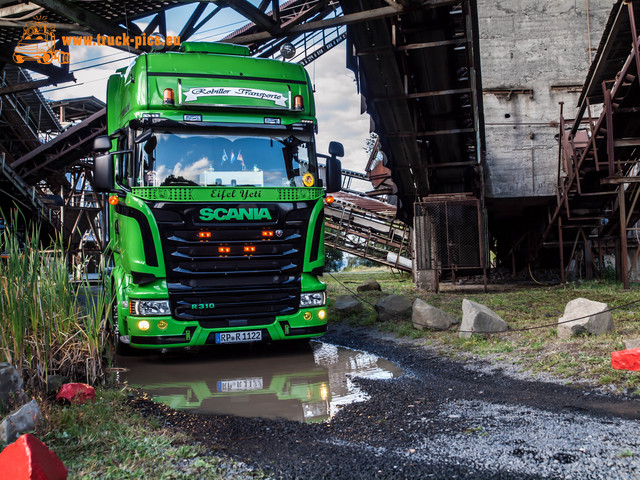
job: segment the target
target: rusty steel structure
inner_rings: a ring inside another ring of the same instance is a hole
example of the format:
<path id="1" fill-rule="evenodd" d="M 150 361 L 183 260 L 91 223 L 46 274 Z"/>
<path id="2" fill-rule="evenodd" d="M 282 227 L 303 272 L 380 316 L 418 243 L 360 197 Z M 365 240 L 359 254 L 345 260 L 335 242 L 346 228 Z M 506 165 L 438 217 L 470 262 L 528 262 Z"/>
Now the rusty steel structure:
<path id="1" fill-rule="evenodd" d="M 259 2 L 243 0 L 190 1 L 178 0 L 139 2 L 116 0 L 105 2 L 78 2 L 67 0 L 37 0 L 27 3 L 9 0 L 0 5 L 0 65 L 12 65 L 12 51 L 19 41 L 23 27 L 37 16 L 46 19 L 60 34 L 55 49 L 69 53 L 61 39 L 62 35 L 87 37 L 160 34 L 166 37 L 173 17 L 168 13 L 175 7 L 191 8 L 184 23 L 176 29 L 182 41 L 196 38 L 223 12 L 233 11 L 246 19 L 247 25 L 227 35 L 224 41 L 248 45 L 255 56 L 279 58 L 282 45 L 289 43 L 296 47 L 296 54 L 290 61 L 307 64 L 343 41 L 348 43 L 349 65 L 356 73 L 359 88 L 374 120 L 385 160 L 376 166 L 381 182 L 371 195 L 395 195 L 398 199 L 396 209 L 400 219 L 410 225 L 414 212 L 413 203 L 452 193 L 482 200 L 484 139 L 478 49 L 477 14 L 474 1 L 428 0 L 263 0 Z M 7 183 L 8 175 L 19 179 L 30 189 L 21 196 L 37 193 L 41 198 L 52 198 L 53 222 L 78 249 L 88 240 L 99 249 L 105 244 L 99 212 L 103 199 L 93 194 L 90 147 L 93 138 L 104 131 L 104 112 L 67 108 L 63 102 L 54 105 L 63 123 L 73 118 L 78 122 L 64 131 L 59 128 L 46 143 L 40 138 L 27 148 L 5 156 L 5 174 L 0 180 L 0 184 Z M 62 84 L 75 79 L 68 64 L 46 64 L 26 61 L 23 67 L 43 75 L 43 79 L 23 78 L 0 87 L 0 97 L 38 91 L 41 86 Z M 148 46 L 114 45 L 119 49 L 134 54 L 149 50 Z M 409 235 L 405 235 L 398 245 L 398 258 L 404 254 Z M 345 188 L 352 179 L 367 178 L 347 172 Z M 391 221 L 394 233 L 400 222 Z"/>
<path id="2" fill-rule="evenodd" d="M 326 232 L 325 237 L 325 244 L 356 256 L 374 261 L 380 264 L 402 271 L 412 271 L 412 259 L 411 231 L 406 224 L 396 219 L 396 207 L 382 201 L 346 192 L 340 192 L 334 195 L 335 199 L 334 203 L 325 205 L 324 211 Z"/>
<path id="3" fill-rule="evenodd" d="M 456 2 L 422 2 L 422 8 L 410 8 L 413 2 L 400 2 L 409 6 L 389 19 L 374 19 L 349 26 L 350 56 L 347 63 L 355 72 L 368 112 L 371 116 L 394 183 L 397 188 L 399 218 L 410 224 L 414 213 L 413 204 L 434 195 L 449 194 L 469 194 L 482 200 L 484 193 L 484 130 L 475 2 L 468 1 Z M 366 5 L 382 6 L 386 1 L 364 2 L 360 0 L 342 0 L 341 5 L 345 15 L 354 14 Z"/>
<path id="4" fill-rule="evenodd" d="M 414 220 L 417 282 L 418 286 L 438 291 L 441 274 L 447 274 L 453 284 L 457 276 L 477 274 L 482 276 L 485 292 L 487 291 L 487 271 L 489 264 L 489 256 L 486 225 L 486 216 L 480 199 L 469 196 L 443 196 L 414 204 L 415 212 Z"/>
<path id="5" fill-rule="evenodd" d="M 580 96 L 578 114 L 574 120 L 567 120 L 561 107 L 559 139 L 558 190 L 555 204 L 549 213 L 549 222 L 541 238 L 539 253 L 549 248 L 557 249 L 562 282 L 566 280 L 567 271 L 572 270 L 575 275 L 602 276 L 606 267 L 605 258 L 607 253 L 615 252 L 617 273 L 625 288 L 629 287 L 631 273 L 637 265 L 640 252 L 640 243 L 638 239 L 640 212 L 638 201 L 640 197 L 640 43 L 639 36 L 640 2 L 619 0 L 613 9 Z"/>

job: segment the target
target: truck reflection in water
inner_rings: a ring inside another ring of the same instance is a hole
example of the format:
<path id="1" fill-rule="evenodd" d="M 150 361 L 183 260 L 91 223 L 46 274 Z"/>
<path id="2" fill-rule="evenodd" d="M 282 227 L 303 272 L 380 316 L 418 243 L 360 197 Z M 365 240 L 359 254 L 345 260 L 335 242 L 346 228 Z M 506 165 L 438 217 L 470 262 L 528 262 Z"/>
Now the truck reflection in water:
<path id="1" fill-rule="evenodd" d="M 385 379 L 402 375 L 402 370 L 392 363 L 369 353 L 352 350 L 312 341 L 309 346 L 283 352 L 280 346 L 277 351 L 248 352 L 243 347 L 205 352 L 199 356 L 174 354 L 163 357 L 120 357 L 118 363 L 126 369 L 119 379 L 150 394 L 156 400 L 176 409 L 206 414 L 229 414 L 248 417 L 283 418 L 307 422 L 323 421 L 335 414 L 342 405 L 366 400 L 367 396 L 353 382 L 354 377 Z"/>

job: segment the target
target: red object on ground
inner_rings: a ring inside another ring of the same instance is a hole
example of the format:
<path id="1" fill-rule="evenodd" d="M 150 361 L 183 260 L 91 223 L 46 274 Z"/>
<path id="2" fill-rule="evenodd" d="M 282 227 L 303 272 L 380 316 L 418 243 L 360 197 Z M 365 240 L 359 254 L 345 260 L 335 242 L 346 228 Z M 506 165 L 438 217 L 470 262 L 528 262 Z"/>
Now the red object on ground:
<path id="1" fill-rule="evenodd" d="M 89 385 L 81 383 L 69 383 L 62 386 L 56 397 L 57 401 L 67 401 L 74 404 L 82 404 L 95 399 L 95 389 Z"/>
<path id="2" fill-rule="evenodd" d="M 625 370 L 640 371 L 640 348 L 611 352 L 611 356 L 612 366 L 615 369 Z"/>
<path id="3" fill-rule="evenodd" d="M 59 458 L 43 443 L 31 434 L 24 434 L 18 438 L 15 442 L 7 446 L 0 454 L 0 480 L 65 480 L 67 477 L 67 469 Z"/>

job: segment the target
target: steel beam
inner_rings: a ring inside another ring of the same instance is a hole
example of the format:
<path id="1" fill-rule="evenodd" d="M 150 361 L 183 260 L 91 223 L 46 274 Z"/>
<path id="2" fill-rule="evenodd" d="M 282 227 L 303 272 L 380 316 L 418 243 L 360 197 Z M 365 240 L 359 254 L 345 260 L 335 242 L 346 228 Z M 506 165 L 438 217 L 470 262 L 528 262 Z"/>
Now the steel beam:
<path id="1" fill-rule="evenodd" d="M 403 12 L 397 10 L 393 7 L 383 7 L 375 9 L 369 10 L 362 12 L 345 15 L 325 20 L 308 22 L 302 25 L 296 25 L 292 27 L 285 32 L 282 31 L 277 33 L 263 32 L 224 39 L 225 42 L 243 44 L 249 44 L 257 42 L 262 42 L 283 36 L 287 34 L 302 33 L 339 26 L 375 20 L 401 14 Z"/>
<path id="2" fill-rule="evenodd" d="M 35 0 L 32 2 L 40 5 L 51 11 L 71 20 L 79 25 L 86 25 L 92 32 L 114 36 L 119 36 L 124 34 L 131 35 L 133 30 L 134 34 L 142 33 L 136 25 L 131 22 L 129 25 L 131 29 L 125 29 L 119 26 L 109 22 L 105 19 L 81 7 L 77 4 L 61 0 Z M 137 53 L 142 53 L 142 51 L 135 48 L 128 46 L 114 47 L 127 51 L 131 51 Z"/>
<path id="3" fill-rule="evenodd" d="M 0 88 L 0 96 L 24 91 L 31 90 L 42 87 L 52 85 L 56 85 L 56 81 L 49 78 L 47 79 L 37 80 L 18 84 Z"/>
<path id="4" fill-rule="evenodd" d="M 375 102 L 381 102 L 423 98 L 439 96 L 454 95 L 466 94 L 471 93 L 471 88 L 462 88 L 460 89 L 453 89 L 436 91 L 424 92 L 412 93 L 403 95 L 383 97 L 373 98 L 372 101 Z"/>
<path id="5" fill-rule="evenodd" d="M 242 15 L 254 23 L 261 28 L 265 30 L 268 35 L 275 35 L 279 33 L 280 29 L 278 23 L 264 13 L 258 8 L 254 6 L 245 0 L 219 0 L 215 2 L 218 5 L 228 6 Z"/>

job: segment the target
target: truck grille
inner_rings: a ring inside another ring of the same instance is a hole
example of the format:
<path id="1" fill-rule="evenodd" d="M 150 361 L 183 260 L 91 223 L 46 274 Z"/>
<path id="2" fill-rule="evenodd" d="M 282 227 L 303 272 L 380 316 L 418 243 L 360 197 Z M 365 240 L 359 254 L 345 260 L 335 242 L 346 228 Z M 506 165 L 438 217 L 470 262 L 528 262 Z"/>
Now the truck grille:
<path id="1" fill-rule="evenodd" d="M 206 328 L 268 325 L 274 323 L 276 316 L 295 313 L 299 307 L 302 268 L 306 231 L 312 207 L 312 201 L 280 204 L 191 204 L 187 207 L 178 203 L 159 203 L 151 206 L 158 224 L 166 269 L 170 304 L 174 318 L 181 320 L 197 320 Z M 199 217 L 202 208 L 229 210 L 236 207 L 245 209 L 256 208 L 268 208 L 272 220 L 204 221 Z"/>

